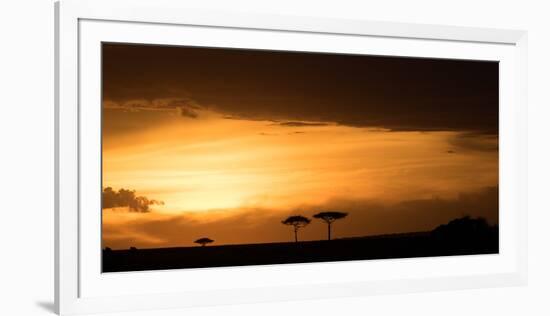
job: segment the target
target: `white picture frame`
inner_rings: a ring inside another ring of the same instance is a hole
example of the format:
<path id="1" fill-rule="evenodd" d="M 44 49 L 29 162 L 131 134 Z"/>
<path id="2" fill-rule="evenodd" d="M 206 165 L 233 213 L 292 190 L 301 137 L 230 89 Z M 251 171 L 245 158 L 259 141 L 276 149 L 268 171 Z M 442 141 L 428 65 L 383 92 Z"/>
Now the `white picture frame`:
<path id="1" fill-rule="evenodd" d="M 56 310 L 60 315 L 169 308 L 268 301 L 339 297 L 345 296 L 518 285 L 525 284 L 527 279 L 527 213 L 527 141 L 527 90 L 526 86 L 527 36 L 526 31 L 490 29 L 286 16 L 259 15 L 230 12 L 188 10 L 176 0 L 156 0 L 77 1 L 66 0 L 55 3 L 56 19 L 55 135 L 56 139 L 55 298 Z M 102 41 L 176 45 L 192 45 L 314 51 L 347 52 L 382 55 L 495 60 L 500 61 L 500 130 L 499 139 L 500 171 L 500 250 L 498 255 L 487 255 L 302 264 L 120 273 L 102 276 L 100 269 L 100 214 L 86 210 L 100 207 L 98 194 L 100 157 L 99 147 L 100 57 L 99 48 Z M 326 43 L 337 41 L 338 49 Z"/>

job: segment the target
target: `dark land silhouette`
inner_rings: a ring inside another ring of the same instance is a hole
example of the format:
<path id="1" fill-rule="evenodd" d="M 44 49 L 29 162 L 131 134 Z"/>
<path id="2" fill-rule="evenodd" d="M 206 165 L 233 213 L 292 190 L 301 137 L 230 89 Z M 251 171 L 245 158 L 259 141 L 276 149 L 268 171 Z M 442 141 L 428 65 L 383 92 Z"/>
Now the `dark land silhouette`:
<path id="1" fill-rule="evenodd" d="M 337 238 L 330 240 L 253 244 L 227 245 L 145 249 L 115 250 L 103 249 L 103 272 L 113 272 L 215 267 L 258 265 L 359 260 L 462 255 L 489 254 L 499 253 L 498 226 L 491 226 L 482 218 L 475 219 L 463 217 L 442 225 L 431 231 L 347 238 Z"/>

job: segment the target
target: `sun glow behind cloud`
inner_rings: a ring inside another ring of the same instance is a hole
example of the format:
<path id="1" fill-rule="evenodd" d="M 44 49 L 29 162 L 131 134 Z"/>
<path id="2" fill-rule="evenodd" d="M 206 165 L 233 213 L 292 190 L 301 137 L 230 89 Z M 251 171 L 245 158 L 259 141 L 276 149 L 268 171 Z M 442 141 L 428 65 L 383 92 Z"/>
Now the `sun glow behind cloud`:
<path id="1" fill-rule="evenodd" d="M 199 118 L 174 117 L 170 111 L 165 113 L 166 119 L 163 124 L 113 136 L 104 136 L 103 161 L 104 186 L 133 188 L 140 194 L 164 201 L 166 205 L 154 207 L 157 212 L 172 214 L 184 212 L 198 213 L 219 209 L 236 210 L 240 208 L 255 207 L 286 210 L 306 204 L 318 204 L 339 198 L 377 199 L 391 201 L 437 196 L 446 197 L 454 196 L 459 192 L 476 190 L 497 183 L 497 156 L 494 152 L 454 148 L 451 140 L 461 136 L 459 132 L 391 132 L 383 129 L 348 127 L 334 124 L 298 126 L 291 126 L 265 120 L 227 119 L 214 111 L 202 110 Z M 127 112 L 127 119 L 140 119 Z"/>
<path id="2" fill-rule="evenodd" d="M 119 195 L 114 208 L 103 209 L 103 244 L 112 248 L 188 246 L 198 238 L 206 236 L 216 239 L 216 244 L 288 241 L 288 228 L 280 223 L 287 215 L 311 216 L 319 211 L 334 210 L 348 212 L 349 216 L 334 228 L 336 237 L 344 237 L 430 230 L 453 219 L 466 215 L 486 217 L 493 224 L 498 223 L 498 88 L 499 68 L 497 62 L 273 51 L 103 43 L 102 48 L 102 123 L 103 187 L 112 187 Z M 326 227 L 314 220 L 302 233 L 303 240 L 319 240 Z M 165 202 L 149 204 L 138 212 L 122 207 L 133 190 L 135 199 Z"/>

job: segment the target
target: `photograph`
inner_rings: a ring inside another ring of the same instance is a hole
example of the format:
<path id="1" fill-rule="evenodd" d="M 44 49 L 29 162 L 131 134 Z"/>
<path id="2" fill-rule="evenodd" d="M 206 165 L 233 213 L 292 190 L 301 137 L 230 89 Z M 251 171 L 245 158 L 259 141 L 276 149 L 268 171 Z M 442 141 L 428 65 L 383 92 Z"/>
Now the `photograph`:
<path id="1" fill-rule="evenodd" d="M 490 61 L 320 52 L 118 43 L 101 43 L 101 193 L 101 260 L 103 273 L 158 270 L 331 262 L 499 254 L 499 61 Z"/>

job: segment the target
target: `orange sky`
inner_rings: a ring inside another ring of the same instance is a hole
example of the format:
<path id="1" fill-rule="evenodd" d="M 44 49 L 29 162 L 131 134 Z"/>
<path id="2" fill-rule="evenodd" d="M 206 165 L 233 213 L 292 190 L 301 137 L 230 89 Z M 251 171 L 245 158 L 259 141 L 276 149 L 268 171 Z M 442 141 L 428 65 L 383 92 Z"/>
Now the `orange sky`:
<path id="1" fill-rule="evenodd" d="M 122 208 L 104 210 L 104 245 L 116 248 L 126 248 L 130 246 L 154 247 L 191 245 L 193 240 L 204 235 L 215 239 L 218 244 L 287 241 L 291 232 L 279 222 L 290 214 L 309 214 L 316 209 L 335 208 L 350 212 L 349 221 L 387 208 L 387 212 L 395 212 L 392 208 L 407 201 L 459 200 L 461 194 L 475 194 L 498 184 L 498 153 L 490 148 L 497 146 L 497 138 L 479 135 L 465 136 L 459 132 L 398 132 L 381 129 L 351 127 L 328 123 L 303 122 L 304 126 L 288 126 L 262 120 L 230 119 L 212 110 L 200 109 L 197 118 L 182 117 L 174 110 L 159 111 L 156 115 L 163 117 L 162 123 L 129 132 L 103 136 L 103 187 L 135 189 L 136 194 L 163 201 L 165 205 L 153 205 L 150 213 L 131 213 Z M 461 215 L 486 215 L 494 224 L 497 210 L 463 209 L 459 211 L 442 209 L 430 211 L 442 213 L 407 219 L 410 225 L 398 224 L 392 216 L 377 218 L 376 223 L 348 229 L 349 223 L 342 222 L 335 236 L 339 237 L 431 229 L 446 219 Z M 123 111 L 127 120 L 140 121 L 149 111 L 130 112 L 106 106 L 104 116 Z M 139 228 L 154 222 L 176 227 L 183 219 L 196 228 L 150 230 Z M 304 229 L 304 239 L 320 239 L 324 237 L 322 223 L 314 223 Z M 365 209 L 355 209 L 363 203 L 371 205 Z M 469 145 L 460 144 L 460 139 L 467 139 Z M 229 227 L 219 228 L 225 221 Z M 379 204 L 377 211 L 369 210 Z"/>
<path id="2" fill-rule="evenodd" d="M 208 237 L 221 244 L 293 241 L 292 230 L 280 222 L 290 215 L 311 216 L 321 211 L 341 211 L 350 214 L 333 225 L 334 238 L 430 230 L 455 218 L 467 215 L 484 217 L 492 224 L 498 223 L 498 86 L 499 66 L 497 62 L 339 54 L 102 43 L 102 122 L 103 188 L 112 187 L 103 194 L 103 245 L 110 248 L 190 246 L 197 238 Z M 300 230 L 299 240 L 325 239 L 326 226 L 314 219 L 310 225 Z"/>

